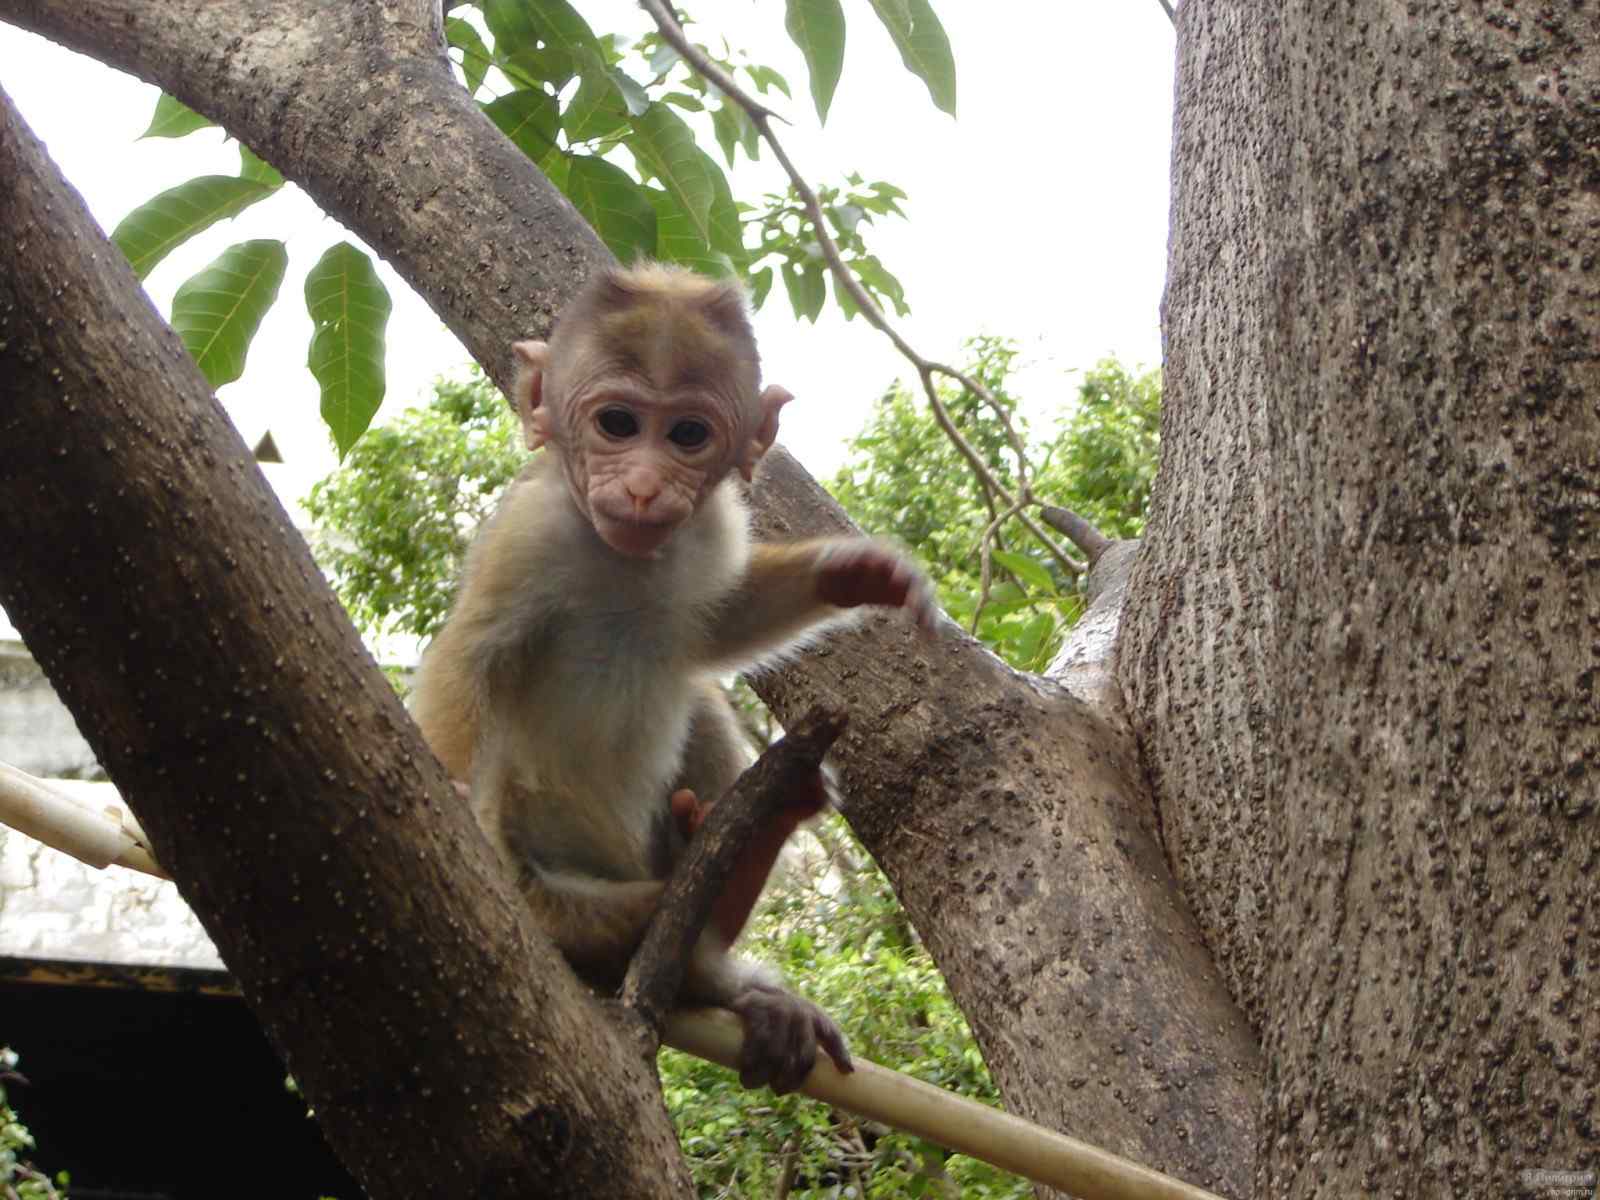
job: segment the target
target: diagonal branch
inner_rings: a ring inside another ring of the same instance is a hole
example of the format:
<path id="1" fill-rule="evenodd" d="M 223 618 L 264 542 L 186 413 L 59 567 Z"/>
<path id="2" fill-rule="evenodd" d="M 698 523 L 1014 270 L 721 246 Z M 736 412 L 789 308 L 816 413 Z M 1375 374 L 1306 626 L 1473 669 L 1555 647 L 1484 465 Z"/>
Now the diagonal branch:
<path id="1" fill-rule="evenodd" d="M 724 796 L 717 801 L 675 869 L 663 900 L 630 964 L 622 989 L 622 1000 L 658 1030 L 679 992 L 685 961 L 723 885 L 761 827 L 769 822 L 806 776 L 813 775 L 847 723 L 842 715 L 814 708 L 787 735 L 769 747 Z"/>
<path id="2" fill-rule="evenodd" d="M 871 326 L 883 333 L 916 370 L 937 424 L 968 464 L 982 489 L 1015 515 L 1067 573 L 1077 576 L 1086 565 L 1069 554 L 1025 509 L 1036 502 L 1028 481 L 1031 474 L 1027 452 L 1008 415 L 988 388 L 964 372 L 925 358 L 895 329 L 852 271 L 847 267 L 827 225 L 816 194 L 772 130 L 772 111 L 752 96 L 688 39 L 669 5 L 661 0 L 639 0 L 665 39 L 698 72 L 744 110 L 785 171 L 804 205 L 828 268 Z M 1018 461 L 1019 487 L 1015 496 L 999 479 L 954 422 L 934 383 L 935 375 L 947 376 L 974 394 L 998 416 Z"/>

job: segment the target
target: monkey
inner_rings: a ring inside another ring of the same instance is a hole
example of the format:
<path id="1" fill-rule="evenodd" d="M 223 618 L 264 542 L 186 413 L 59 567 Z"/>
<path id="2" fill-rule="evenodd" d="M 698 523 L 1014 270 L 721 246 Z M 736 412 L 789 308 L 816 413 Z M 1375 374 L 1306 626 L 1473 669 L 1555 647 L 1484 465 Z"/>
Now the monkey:
<path id="1" fill-rule="evenodd" d="M 926 631 L 936 618 L 921 571 L 888 546 L 862 537 L 753 545 L 743 490 L 775 439 L 786 389 L 761 385 L 759 358 L 741 287 L 666 264 L 598 271 L 560 315 L 547 342 L 518 341 L 513 400 L 532 459 L 472 543 L 453 610 L 422 658 L 413 695 L 413 715 L 453 779 L 466 782 L 474 813 L 541 927 L 581 977 L 597 987 L 617 987 L 689 835 L 749 762 L 749 749 L 718 678 L 773 661 L 864 604 L 903 608 Z M 787 837 L 828 802 L 821 776 L 788 801 L 726 883 L 687 965 L 679 1002 L 726 1007 L 739 1017 L 746 1032 L 740 1075 L 744 1086 L 792 1090 L 810 1073 L 819 1044 L 842 1071 L 852 1067 L 844 1036 L 821 1009 L 784 988 L 773 971 L 730 953 Z"/>

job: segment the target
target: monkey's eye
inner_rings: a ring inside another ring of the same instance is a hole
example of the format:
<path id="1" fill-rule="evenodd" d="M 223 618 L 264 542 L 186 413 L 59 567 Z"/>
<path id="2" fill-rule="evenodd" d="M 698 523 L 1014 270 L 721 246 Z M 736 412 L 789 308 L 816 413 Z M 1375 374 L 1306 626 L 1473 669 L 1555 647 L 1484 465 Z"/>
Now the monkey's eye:
<path id="1" fill-rule="evenodd" d="M 702 447 L 710 438 L 711 432 L 706 423 L 696 420 L 684 420 L 675 424 L 668 434 L 669 440 L 679 447 L 692 450 Z"/>
<path id="2" fill-rule="evenodd" d="M 639 432 L 638 418 L 628 410 L 620 408 L 609 408 L 602 411 L 597 418 L 597 423 L 603 432 L 614 438 L 630 438 Z"/>

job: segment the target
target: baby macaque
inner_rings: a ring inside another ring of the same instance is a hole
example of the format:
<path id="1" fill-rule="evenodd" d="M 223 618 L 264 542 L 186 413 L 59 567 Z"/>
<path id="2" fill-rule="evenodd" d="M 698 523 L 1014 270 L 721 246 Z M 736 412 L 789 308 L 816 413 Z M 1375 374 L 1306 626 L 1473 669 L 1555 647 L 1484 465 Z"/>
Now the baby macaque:
<path id="1" fill-rule="evenodd" d="M 618 985 L 687 836 L 748 763 L 750 752 L 717 677 L 773 658 L 856 605 L 903 606 L 926 629 L 934 618 L 922 576 L 893 550 L 864 539 L 826 539 L 787 545 L 751 545 L 742 487 L 774 440 L 787 391 L 760 385 L 757 349 L 739 288 L 663 265 L 600 272 L 563 312 L 548 343 L 518 342 L 515 401 L 529 449 L 550 448 L 517 479 L 473 546 L 453 612 L 423 659 L 414 697 L 414 716 L 454 779 L 469 780 L 472 808 L 541 925 L 580 974 L 602 987 Z M 843 1036 L 822 1010 L 785 990 L 770 971 L 729 954 L 787 836 L 827 802 L 821 777 L 775 820 L 730 879 L 687 966 L 682 1001 L 728 1007 L 746 1026 L 742 1082 L 792 1091 L 811 1069 L 819 1042 L 842 1070 L 851 1067 Z"/>

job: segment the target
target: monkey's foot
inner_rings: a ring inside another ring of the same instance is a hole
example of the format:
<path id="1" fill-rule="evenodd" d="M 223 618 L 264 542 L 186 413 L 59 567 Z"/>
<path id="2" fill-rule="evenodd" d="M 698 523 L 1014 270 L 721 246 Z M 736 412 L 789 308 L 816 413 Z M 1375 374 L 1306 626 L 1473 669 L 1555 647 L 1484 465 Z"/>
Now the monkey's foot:
<path id="1" fill-rule="evenodd" d="M 828 1015 L 812 1003 L 781 988 L 765 984 L 752 984 L 733 998 L 728 1007 L 738 1015 L 744 1027 L 745 1036 L 739 1064 L 741 1085 L 752 1089 L 768 1084 L 780 1095 L 797 1089 L 809 1074 L 815 1064 L 819 1044 L 842 1073 L 854 1070 L 843 1034 Z"/>

